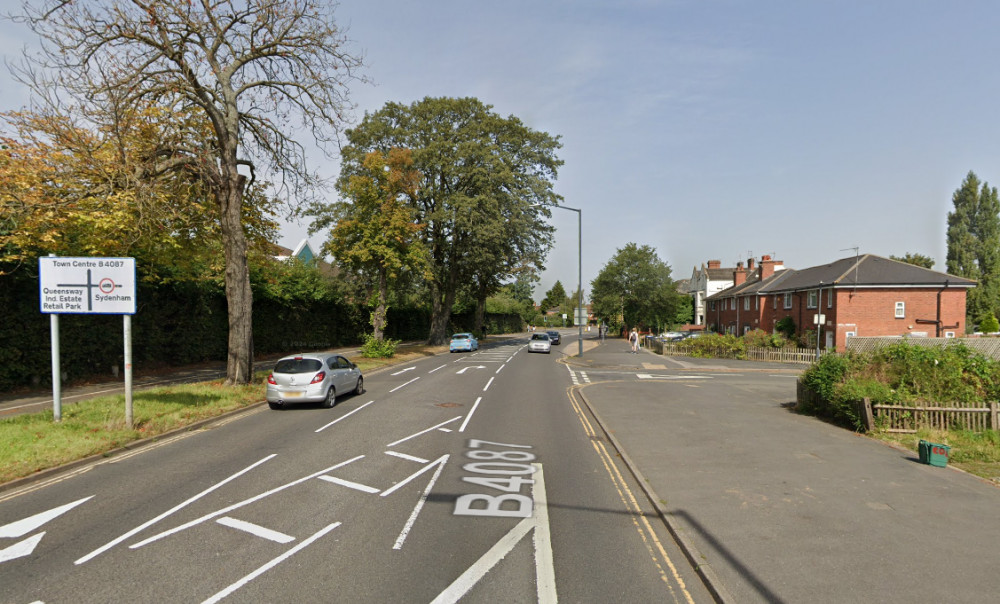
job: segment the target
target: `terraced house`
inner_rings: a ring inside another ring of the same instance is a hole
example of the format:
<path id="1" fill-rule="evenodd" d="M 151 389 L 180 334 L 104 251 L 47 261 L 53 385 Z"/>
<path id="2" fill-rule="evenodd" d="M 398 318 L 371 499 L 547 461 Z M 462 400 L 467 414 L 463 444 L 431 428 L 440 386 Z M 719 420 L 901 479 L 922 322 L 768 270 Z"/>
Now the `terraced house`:
<path id="1" fill-rule="evenodd" d="M 829 264 L 799 270 L 774 268 L 782 265 L 766 256 L 749 276 L 734 271 L 734 285 L 707 298 L 706 322 L 710 329 L 722 333 L 743 334 L 755 328 L 774 333 L 777 322 L 790 316 L 799 334 L 820 329 L 820 343 L 827 349 L 845 350 L 847 338 L 856 336 L 931 337 L 957 337 L 965 333 L 966 292 L 976 285 L 975 281 L 869 254 L 840 259 Z"/>

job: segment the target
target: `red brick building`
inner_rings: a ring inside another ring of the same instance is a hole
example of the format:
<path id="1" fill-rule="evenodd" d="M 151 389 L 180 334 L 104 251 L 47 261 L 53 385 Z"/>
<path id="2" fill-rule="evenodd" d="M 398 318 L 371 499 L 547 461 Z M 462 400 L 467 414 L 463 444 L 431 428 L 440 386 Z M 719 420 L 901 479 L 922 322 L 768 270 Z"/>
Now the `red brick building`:
<path id="1" fill-rule="evenodd" d="M 774 270 L 782 264 L 765 255 L 756 269 L 752 260 L 748 263 L 753 272 L 748 277 L 734 273 L 734 286 L 707 298 L 706 322 L 713 331 L 741 335 L 753 329 L 775 332 L 775 323 L 790 316 L 798 333 L 815 330 L 817 317 L 821 318 L 821 345 L 843 351 L 849 336 L 957 337 L 965 333 L 965 307 L 967 291 L 976 285 L 975 281 L 872 255 L 867 254 L 838 260 L 830 264 L 799 270 Z"/>

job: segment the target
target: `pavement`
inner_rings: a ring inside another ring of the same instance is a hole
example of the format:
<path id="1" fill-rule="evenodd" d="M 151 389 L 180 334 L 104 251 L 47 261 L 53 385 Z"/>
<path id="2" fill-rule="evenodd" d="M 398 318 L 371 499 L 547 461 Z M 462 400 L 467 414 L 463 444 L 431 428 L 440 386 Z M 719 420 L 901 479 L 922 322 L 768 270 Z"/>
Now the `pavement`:
<path id="1" fill-rule="evenodd" d="M 1000 602 L 1000 487 L 952 466 L 941 468 L 919 463 L 917 455 L 794 411 L 796 377 L 805 366 L 660 356 L 646 350 L 631 355 L 627 342 L 616 338 L 605 342 L 588 341 L 582 358 L 563 359 L 574 370 L 587 372 L 592 381 L 579 387 L 582 396 L 718 602 Z M 637 379 L 639 373 L 661 373 L 662 380 Z M 564 353 L 576 354 L 575 344 Z"/>
<path id="2" fill-rule="evenodd" d="M 603 376 L 576 388 L 638 480 L 665 523 L 718 602 L 969 602 L 1000 601 L 1000 573 L 997 564 L 1000 545 L 1000 487 L 952 467 L 940 468 L 918 463 L 917 455 L 794 412 L 795 378 L 805 367 L 800 365 L 658 356 L 645 348 L 633 355 L 624 339 L 598 340 L 594 334 L 585 334 L 583 357 L 578 357 L 578 344 L 571 340 L 562 346 L 563 360 L 574 372 Z M 638 372 L 662 374 L 670 380 L 637 380 Z M 13 397 L 0 397 L 0 418 L 13 405 Z M 86 396 L 100 385 L 84 390 L 66 389 L 63 396 Z"/>

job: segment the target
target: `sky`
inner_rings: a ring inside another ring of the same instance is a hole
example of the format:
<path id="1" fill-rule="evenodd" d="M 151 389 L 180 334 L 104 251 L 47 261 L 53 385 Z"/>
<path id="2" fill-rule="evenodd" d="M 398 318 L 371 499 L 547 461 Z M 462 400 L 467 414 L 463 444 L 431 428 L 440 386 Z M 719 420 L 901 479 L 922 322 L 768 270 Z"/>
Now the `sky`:
<path id="1" fill-rule="evenodd" d="M 560 136 L 562 165 L 554 188 L 568 206 L 582 210 L 582 246 L 577 236 L 578 213 L 553 209 L 554 245 L 535 291 L 536 303 L 558 279 L 569 293 L 576 289 L 578 256 L 582 248 L 583 291 L 614 255 L 628 243 L 651 246 L 679 280 L 713 258 L 728 266 L 767 254 L 791 268 L 808 268 L 862 252 L 885 256 L 918 253 L 935 259 L 935 270 L 945 271 L 946 224 L 953 194 L 970 170 L 992 185 L 1000 181 L 1000 78 L 989 70 L 1000 55 L 1000 4 L 992 0 L 956 0 L 951 2 L 791 0 L 509 0 L 502 2 L 459 0 L 340 0 L 336 14 L 373 84 L 351 87 L 357 119 L 389 102 L 411 103 L 427 97 L 476 97 L 504 116 L 515 115 L 531 128 Z M 15 58 L 32 35 L 11 22 L 0 22 L 0 48 L 5 58 Z M 26 104 L 27 92 L 0 67 L 0 111 Z M 307 223 L 285 223 L 279 243 L 293 249 L 307 234 Z M 336 175 L 338 162 L 319 153 L 310 159 L 325 174 Z M 17 8 L 10 0 L 0 0 L 0 13 Z M 324 238 L 318 233 L 308 240 L 318 250 Z"/>

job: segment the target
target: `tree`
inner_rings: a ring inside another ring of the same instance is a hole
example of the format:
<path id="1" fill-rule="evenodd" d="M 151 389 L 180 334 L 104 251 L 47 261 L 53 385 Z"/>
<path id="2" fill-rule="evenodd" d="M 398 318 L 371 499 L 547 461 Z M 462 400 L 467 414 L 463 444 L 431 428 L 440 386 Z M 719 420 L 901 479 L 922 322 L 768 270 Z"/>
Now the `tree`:
<path id="1" fill-rule="evenodd" d="M 547 293 L 541 303 L 541 309 L 543 313 L 553 308 L 562 308 L 566 301 L 567 295 L 563 285 L 557 280 Z"/>
<path id="2" fill-rule="evenodd" d="M 591 284 L 591 301 L 595 314 L 607 320 L 610 325 L 615 327 L 645 325 L 649 326 L 667 324 L 673 321 L 681 305 L 686 303 L 683 295 L 678 293 L 668 264 L 659 259 L 653 247 L 629 243 L 623 248 L 618 249 L 615 255 L 604 267 Z"/>
<path id="3" fill-rule="evenodd" d="M 960 188 L 953 195 L 954 211 L 948 213 L 947 246 L 947 272 L 954 275 L 979 280 L 979 286 L 969 291 L 966 314 L 971 320 L 989 314 L 996 314 L 1000 308 L 1000 199 L 996 188 L 990 188 L 986 182 L 981 183 L 976 175 L 970 171 Z"/>
<path id="4" fill-rule="evenodd" d="M 358 126 L 347 131 L 348 145 L 342 150 L 344 171 L 356 170 L 365 154 L 374 150 L 386 151 L 394 147 L 411 149 L 415 167 L 422 175 L 413 204 L 417 221 L 428 226 L 422 233 L 431 258 L 431 276 L 427 283 L 431 300 L 430 345 L 445 342 L 452 308 L 462 287 L 480 304 L 508 278 L 528 266 L 537 271 L 551 243 L 552 228 L 540 220 L 551 212 L 539 204 L 556 204 L 560 198 L 551 190 L 560 162 L 554 155 L 560 144 L 557 137 L 532 130 L 515 117 L 502 118 L 477 99 L 427 98 L 407 106 L 391 102 L 375 113 L 366 115 Z"/>
<path id="5" fill-rule="evenodd" d="M 418 235 L 425 225 L 414 222 L 415 211 L 406 202 L 415 196 L 420 176 L 414 169 L 410 150 L 392 149 L 386 153 L 370 152 L 364 157 L 360 172 L 346 173 L 338 182 L 338 189 L 344 200 L 332 206 L 319 206 L 313 209 L 319 216 L 312 223 L 311 232 L 334 225 L 323 247 L 324 252 L 332 255 L 341 266 L 360 275 L 370 293 L 369 302 L 374 308 L 371 318 L 374 340 L 383 340 L 390 288 L 406 271 L 423 272 L 427 264 L 427 252 Z"/>
<path id="6" fill-rule="evenodd" d="M 348 107 L 346 88 L 362 61 L 345 50 L 345 39 L 333 20 L 333 5 L 319 0 L 224 0 L 192 2 L 144 2 L 140 0 L 108 0 L 101 2 L 25 1 L 21 18 L 41 39 L 41 53 L 28 56 L 15 75 L 42 99 L 36 103 L 53 116 L 70 116 L 114 133 L 138 106 L 153 106 L 189 118 L 167 133 L 135 168 L 134 181 L 143 183 L 180 170 L 203 182 L 216 205 L 225 257 L 225 284 L 229 320 L 227 384 L 249 383 L 253 375 L 252 306 L 244 216 L 247 189 L 255 183 L 258 169 L 279 175 L 282 191 L 296 201 L 310 194 L 319 182 L 306 166 L 304 146 L 298 140 L 305 128 L 321 146 L 334 141 Z"/>
<path id="7" fill-rule="evenodd" d="M 890 254 L 890 259 L 929 269 L 933 269 L 935 262 L 931 257 L 916 253 L 907 252 L 903 257 L 898 257 Z"/>

